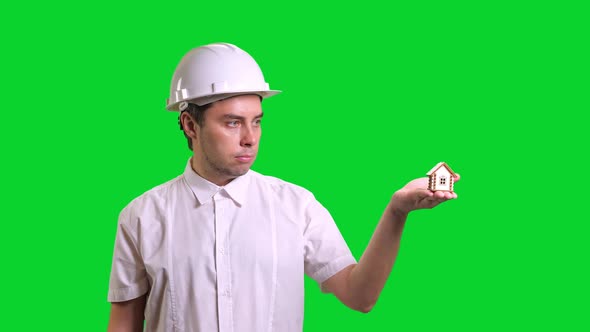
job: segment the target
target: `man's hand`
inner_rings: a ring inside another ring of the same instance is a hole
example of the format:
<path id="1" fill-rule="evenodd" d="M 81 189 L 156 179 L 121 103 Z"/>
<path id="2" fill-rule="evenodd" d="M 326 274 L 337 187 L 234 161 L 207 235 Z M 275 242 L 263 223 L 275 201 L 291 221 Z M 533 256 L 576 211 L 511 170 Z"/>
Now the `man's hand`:
<path id="1" fill-rule="evenodd" d="M 428 190 L 428 178 L 419 178 L 410 182 L 394 194 L 387 208 L 395 215 L 405 216 L 414 210 L 423 209 L 430 209 L 448 200 L 457 198 L 456 194 L 452 192 L 435 191 L 435 192 Z M 459 181 L 460 177 L 457 173 L 454 182 Z"/>
<path id="2" fill-rule="evenodd" d="M 325 291 L 332 293 L 343 303 L 351 308 L 364 312 L 369 312 L 375 304 L 391 271 L 399 249 L 400 241 L 404 226 L 409 212 L 419 209 L 430 209 L 443 202 L 457 197 L 456 193 L 438 191 L 434 192 L 428 190 L 428 178 L 420 178 L 412 181 L 395 193 L 387 206 L 367 247 L 358 264 L 350 266 L 342 270 L 324 282 L 322 286 Z M 456 175 L 455 181 L 459 181 L 459 175 Z"/>

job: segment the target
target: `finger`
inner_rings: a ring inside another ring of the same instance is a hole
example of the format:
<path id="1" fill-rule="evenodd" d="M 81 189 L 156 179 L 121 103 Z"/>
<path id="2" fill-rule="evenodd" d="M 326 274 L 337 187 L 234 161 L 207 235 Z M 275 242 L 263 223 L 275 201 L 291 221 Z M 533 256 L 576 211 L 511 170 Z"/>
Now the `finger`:
<path id="1" fill-rule="evenodd" d="M 455 181 L 454 179 L 455 182 L 459 181 L 461 177 L 460 174 L 456 173 L 455 174 Z"/>
<path id="2" fill-rule="evenodd" d="M 437 201 L 435 202 L 439 203 L 439 204 L 448 200 L 452 199 L 452 192 L 439 191 L 435 192 L 435 194 L 434 199 Z"/>
<path id="3" fill-rule="evenodd" d="M 446 192 L 444 195 L 445 200 L 450 200 L 454 198 L 454 193 L 452 192 Z"/>
<path id="4" fill-rule="evenodd" d="M 430 198 L 426 198 L 422 200 L 418 203 L 418 208 L 423 208 L 430 209 L 436 206 L 440 203 L 437 198 L 431 197 Z"/>
<path id="5" fill-rule="evenodd" d="M 445 193 L 441 191 L 437 191 L 435 192 L 434 193 L 434 197 L 437 201 L 438 200 L 444 199 L 445 195 Z"/>
<path id="6" fill-rule="evenodd" d="M 417 198 L 420 199 L 432 197 L 436 194 L 431 191 L 426 189 L 415 189 L 414 192 Z"/>

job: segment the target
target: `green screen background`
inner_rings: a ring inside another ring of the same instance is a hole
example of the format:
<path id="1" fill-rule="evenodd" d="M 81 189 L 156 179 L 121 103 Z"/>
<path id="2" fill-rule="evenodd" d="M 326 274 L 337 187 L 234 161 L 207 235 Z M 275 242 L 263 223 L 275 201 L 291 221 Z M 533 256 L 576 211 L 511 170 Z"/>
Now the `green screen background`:
<path id="1" fill-rule="evenodd" d="M 305 331 L 343 330 L 452 331 L 589 330 L 589 275 L 587 166 L 588 144 L 588 7 L 570 1 L 540 2 L 533 1 L 393 4 L 384 2 L 238 2 L 92 2 L 5 4 L 0 9 L 2 94 L 2 228 L 0 246 L 2 257 L 2 331 L 105 331 L 108 318 L 107 288 L 118 212 L 133 198 L 182 172 L 190 153 L 177 124 L 177 114 L 164 111 L 171 76 L 182 55 L 195 46 L 218 41 L 232 42 L 255 56 L 272 88 L 285 92 L 264 102 L 263 140 L 254 169 L 306 187 L 330 210 L 355 256 L 359 259 L 390 196 L 411 179 L 423 176 L 436 162 L 445 161 L 463 177 L 454 187 L 460 198 L 433 209 L 412 213 L 406 227 L 398 260 L 375 309 L 367 315 L 348 310 L 333 297 L 322 293 L 312 280 L 306 279 Z"/>

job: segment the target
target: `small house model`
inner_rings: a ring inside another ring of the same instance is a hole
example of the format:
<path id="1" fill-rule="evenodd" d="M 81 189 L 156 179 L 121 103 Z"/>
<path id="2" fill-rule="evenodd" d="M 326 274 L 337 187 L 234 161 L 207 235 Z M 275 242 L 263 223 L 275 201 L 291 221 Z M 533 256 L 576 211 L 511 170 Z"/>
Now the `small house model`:
<path id="1" fill-rule="evenodd" d="M 450 167 L 444 162 L 440 162 L 427 173 L 429 180 L 428 189 L 432 191 L 446 191 L 453 192 L 453 188 L 454 180 L 456 175 Z"/>

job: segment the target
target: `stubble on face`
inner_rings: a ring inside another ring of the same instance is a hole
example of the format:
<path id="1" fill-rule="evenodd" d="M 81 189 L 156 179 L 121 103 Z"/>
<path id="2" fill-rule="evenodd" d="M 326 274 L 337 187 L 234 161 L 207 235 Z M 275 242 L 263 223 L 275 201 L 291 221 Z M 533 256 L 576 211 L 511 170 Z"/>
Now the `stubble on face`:
<path id="1" fill-rule="evenodd" d="M 201 149 L 201 152 L 204 158 L 206 165 L 205 167 L 208 168 L 209 172 L 216 174 L 220 177 L 229 178 L 233 179 L 234 178 L 244 175 L 249 171 L 249 167 L 245 167 L 241 169 L 236 167 L 233 168 L 226 164 L 222 161 L 214 158 L 209 154 L 204 151 L 206 149 Z M 201 138 L 201 142 L 203 142 L 203 138 Z"/>

